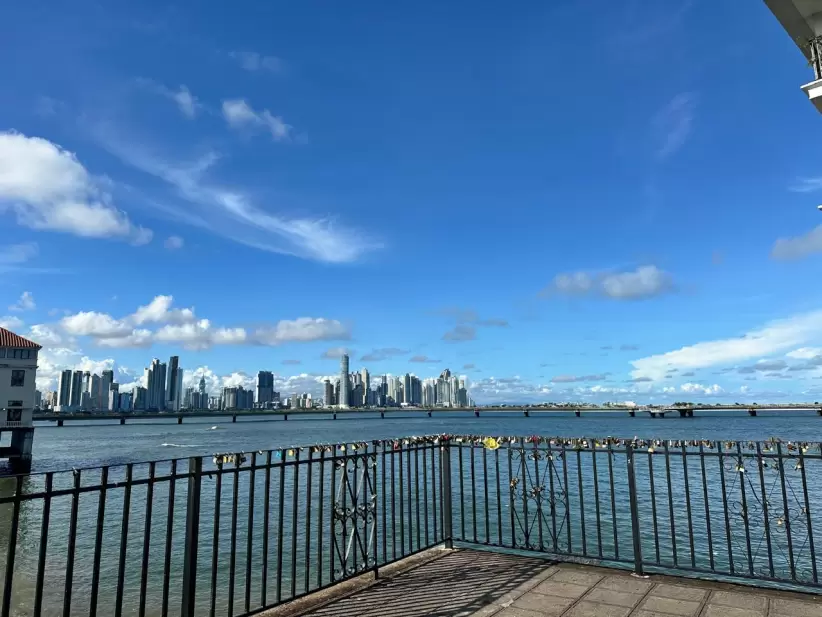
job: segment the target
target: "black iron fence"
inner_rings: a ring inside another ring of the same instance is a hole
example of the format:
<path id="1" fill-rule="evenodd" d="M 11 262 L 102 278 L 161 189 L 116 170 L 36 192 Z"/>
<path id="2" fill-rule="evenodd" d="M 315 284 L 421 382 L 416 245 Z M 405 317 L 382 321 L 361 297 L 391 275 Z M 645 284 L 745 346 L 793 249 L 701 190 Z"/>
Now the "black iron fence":
<path id="1" fill-rule="evenodd" d="M 495 438 L 476 436 L 430 436 L 352 444 L 327 445 L 28 475 L 0 480 L 0 548 L 6 555 L 0 575 L 3 617 L 10 615 L 246 615 L 287 602 L 443 543 L 537 552 L 553 557 L 635 569 L 728 578 L 818 591 L 818 566 L 814 547 L 815 515 L 822 510 L 822 453 L 818 444 L 654 441 L 605 439 Z"/>

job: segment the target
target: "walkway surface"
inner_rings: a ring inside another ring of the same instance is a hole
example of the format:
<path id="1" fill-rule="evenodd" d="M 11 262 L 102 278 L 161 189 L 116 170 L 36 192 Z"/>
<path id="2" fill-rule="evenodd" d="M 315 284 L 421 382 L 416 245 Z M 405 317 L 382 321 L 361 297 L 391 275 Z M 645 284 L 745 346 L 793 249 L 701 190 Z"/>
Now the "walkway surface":
<path id="1" fill-rule="evenodd" d="M 302 614 L 314 617 L 460 617 L 464 616 L 501 617 L 822 617 L 822 597 L 664 576 L 652 576 L 646 579 L 634 577 L 625 572 L 572 564 L 556 564 L 540 559 L 468 550 L 443 551 L 440 556 Z"/>

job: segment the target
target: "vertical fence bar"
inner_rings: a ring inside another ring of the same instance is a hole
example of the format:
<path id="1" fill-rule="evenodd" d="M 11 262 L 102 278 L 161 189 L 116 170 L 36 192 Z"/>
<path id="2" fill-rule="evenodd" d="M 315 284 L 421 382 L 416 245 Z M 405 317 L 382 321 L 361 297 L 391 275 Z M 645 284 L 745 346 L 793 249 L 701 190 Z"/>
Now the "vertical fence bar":
<path id="1" fill-rule="evenodd" d="M 323 562 L 324 558 L 323 549 L 323 537 L 325 525 L 324 512 L 324 496 L 325 474 L 325 447 L 320 450 L 320 464 L 319 473 L 320 479 L 319 484 L 317 524 L 318 530 L 317 555 L 317 588 L 321 588 L 323 584 Z"/>
<path id="2" fill-rule="evenodd" d="M 126 560 L 128 544 L 128 535 L 133 468 L 132 464 L 128 464 L 126 468 L 126 476 L 124 488 L 123 509 L 121 531 L 119 563 L 118 569 L 115 611 L 115 617 L 121 617 L 124 592 L 125 578 Z M 69 615 L 68 611 L 64 610 L 64 614 Z"/>
<path id="3" fill-rule="evenodd" d="M 265 468 L 265 477 L 263 518 L 264 522 L 263 527 L 262 552 L 261 591 L 261 606 L 266 608 L 267 604 L 268 570 L 269 550 L 270 501 L 271 468 L 272 466 L 272 453 L 269 449 L 266 453 Z"/>
<path id="4" fill-rule="evenodd" d="M 652 510 L 652 520 L 654 535 L 655 555 L 656 559 L 655 563 L 660 565 L 660 548 L 658 526 L 658 520 L 656 499 L 654 470 L 653 463 L 653 448 L 649 446 L 648 455 L 648 461 L 649 481 L 650 495 Z"/>
<path id="5" fill-rule="evenodd" d="M 96 617 L 97 611 L 99 583 L 100 577 L 100 569 L 105 518 L 107 486 L 109 468 L 106 466 L 101 469 L 99 500 L 98 498 L 97 524 L 93 562 L 89 615 L 91 617 Z M 42 578 L 38 582 L 40 586 L 37 595 L 38 599 L 41 599 L 42 589 Z M 47 492 L 51 491 L 51 473 L 47 478 Z M 39 617 L 40 613 L 39 607 L 37 607 L 34 614 Z M 45 545 L 40 549 L 45 556 Z"/>
<path id="6" fill-rule="evenodd" d="M 790 512 L 789 511 L 787 489 L 785 481 L 785 472 L 783 455 L 781 442 L 776 442 L 779 474 L 784 511 L 784 523 L 786 535 L 791 580 L 796 580 L 796 573 L 793 548 L 793 540 L 791 530 Z"/>
<path id="7" fill-rule="evenodd" d="M 294 452 L 295 455 L 293 469 L 292 517 L 291 540 L 291 566 L 290 570 L 291 574 L 290 588 L 291 598 L 296 597 L 296 577 L 297 538 L 298 510 L 299 481 L 300 473 L 300 449 L 296 448 Z"/>
<path id="8" fill-rule="evenodd" d="M 538 492 L 536 494 L 536 513 L 538 529 L 539 550 L 543 551 L 545 549 L 543 531 L 543 512 L 542 508 L 543 498 L 543 487 L 540 481 L 539 463 L 540 459 L 539 454 L 539 445 L 537 440 L 534 440 L 534 485 Z M 486 494 L 486 502 L 487 500 L 487 492 Z"/>
<path id="9" fill-rule="evenodd" d="M 608 446 L 608 467 L 609 477 L 610 499 L 611 506 L 612 528 L 614 544 L 615 559 L 619 560 L 619 546 L 616 507 L 616 501 L 613 470 L 613 458 L 614 454 L 610 440 Z"/>
<path id="10" fill-rule="evenodd" d="M 145 617 L 148 577 L 150 547 L 151 535 L 151 526 L 153 503 L 153 496 L 155 472 L 155 462 L 149 462 L 149 472 L 146 496 L 146 503 L 144 527 L 142 566 L 138 613 L 139 617 Z"/>
<path id="11" fill-rule="evenodd" d="M 313 448 L 309 448 L 307 467 L 306 490 L 306 509 L 304 518 L 306 531 L 304 549 L 305 553 L 304 576 L 304 592 L 308 593 L 310 586 L 310 578 L 311 523 L 311 512 L 313 483 L 312 485 Z"/>
<path id="12" fill-rule="evenodd" d="M 164 576 L 162 598 L 161 614 L 164 617 L 168 614 L 169 594 L 169 590 L 171 575 L 171 564 L 175 497 L 175 493 L 177 469 L 177 460 L 172 460 L 171 465 L 168 496 L 167 523 L 166 528 L 164 563 Z"/>
<path id="13" fill-rule="evenodd" d="M 745 487 L 745 475 L 746 471 L 744 467 L 744 460 L 742 454 L 740 442 L 737 441 L 736 447 L 738 459 L 737 466 L 737 476 L 739 480 L 741 493 L 741 502 L 743 514 L 743 518 L 746 541 L 748 570 L 750 576 L 754 575 L 752 550 L 751 543 L 751 536 L 749 524 L 749 514 L 747 506 L 747 499 Z"/>
<path id="14" fill-rule="evenodd" d="M 487 455 L 487 448 L 483 448 L 482 451 L 483 477 L 484 499 L 484 513 L 485 535 L 484 544 L 490 544 L 490 532 L 489 509 L 489 493 L 488 478 Z"/>
<path id="15" fill-rule="evenodd" d="M 768 560 L 769 572 L 770 577 L 774 578 L 774 567 L 770 528 L 768 496 L 765 485 L 764 474 L 765 459 L 762 456 L 761 444 L 757 441 L 757 465 L 759 473 L 761 496 L 761 502 L 763 510 L 763 519 Z"/>
<path id="16" fill-rule="evenodd" d="M 405 541 L 405 531 L 404 484 L 403 448 L 404 444 L 400 442 L 400 449 L 394 453 L 398 460 L 399 484 L 399 512 L 401 551 L 402 556 L 406 556 Z"/>
<path id="17" fill-rule="evenodd" d="M 16 480 L 15 491 L 15 496 L 12 509 L 12 518 L 10 527 L 8 548 L 7 548 L 5 577 L 3 597 L 2 602 L 2 615 L 6 616 L 10 615 L 13 582 L 16 556 L 17 540 L 21 503 L 21 497 L 24 475 L 18 475 Z M 76 513 L 73 501 L 72 510 L 74 517 L 76 531 Z M 70 585 L 67 580 L 66 588 L 70 598 Z M 75 500 L 79 497 L 76 492 L 73 497 Z M 69 542 L 73 544 L 71 536 Z M 73 549 L 72 552 L 72 562 L 73 564 Z"/>
<path id="18" fill-rule="evenodd" d="M 580 512 L 580 525 L 583 555 L 588 556 L 587 545 L 586 529 L 583 482 L 581 458 L 581 449 L 577 447 L 576 452 L 577 473 L 578 485 L 578 496 Z"/>
<path id="19" fill-rule="evenodd" d="M 181 617 L 195 617 L 195 609 L 197 578 L 197 566 L 199 535 L 199 518 L 201 499 L 201 490 L 203 461 L 201 457 L 190 457 L 188 463 L 188 482 L 186 516 L 186 526 L 184 552 L 182 586 Z"/>
<path id="20" fill-rule="evenodd" d="M 340 466 L 338 462 L 337 448 L 335 446 L 332 452 L 330 493 L 331 507 L 331 537 L 329 541 L 330 547 L 330 559 L 329 576 L 332 583 L 336 580 L 336 561 L 340 556 L 337 536 L 336 532 L 338 500 L 336 485 L 338 469 Z M 283 498 L 282 490 L 281 492 L 281 503 Z M 343 465 L 345 461 L 343 458 Z M 282 508 L 282 502 L 280 507 Z"/>
<path id="21" fill-rule="evenodd" d="M 68 548 L 67 555 L 63 611 L 63 615 L 71 615 L 71 606 L 76 543 L 77 525 L 81 479 L 81 470 L 73 470 L 73 488 L 69 527 Z M 121 569 L 123 568 L 126 548 L 124 540 L 121 546 Z M 16 543 L 16 532 L 11 538 L 10 550 Z M 127 520 L 128 514 L 124 512 L 124 527 L 127 527 Z M 13 527 L 17 522 L 13 520 Z M 11 559 L 13 567 L 13 553 Z M 6 590 L 10 592 L 10 585 Z M 118 594 L 121 593 L 118 586 Z M 127 491 L 131 488 L 127 486 Z M 127 481 L 131 482 L 129 477 Z M 19 498 L 17 504 L 19 505 Z"/>
<path id="22" fill-rule="evenodd" d="M 436 447 L 432 446 L 430 449 L 431 455 L 431 480 L 432 494 L 433 516 L 433 535 L 435 544 L 438 540 L 438 525 L 437 521 L 438 503 L 441 507 L 437 499 L 437 490 L 436 457 Z M 442 517 L 442 509 L 440 506 L 439 511 L 439 516 Z M 436 440 L 435 443 L 438 444 L 440 440 Z M 439 529 L 442 529 L 441 525 Z"/>
<path id="23" fill-rule="evenodd" d="M 554 456 L 551 441 L 547 441 L 548 463 L 549 488 L 551 511 L 551 533 L 554 553 L 558 553 L 558 534 L 556 516 L 556 501 L 554 480 L 556 472 L 554 462 Z"/>
<path id="24" fill-rule="evenodd" d="M 672 542 L 672 555 L 674 567 L 678 567 L 678 557 L 675 518 L 673 500 L 673 493 L 671 479 L 669 441 L 665 439 L 664 446 L 664 451 L 666 475 L 666 481 L 668 498 L 671 544 Z"/>
<path id="25" fill-rule="evenodd" d="M 731 530 L 725 481 L 723 453 L 722 446 L 722 441 L 717 442 L 720 479 L 724 518 L 726 534 L 726 539 L 730 573 L 735 574 L 735 567 L 733 557 L 733 552 L 731 538 Z"/>
<path id="26" fill-rule="evenodd" d="M 804 503 L 804 507 L 808 532 L 808 539 L 811 563 L 812 565 L 812 579 L 815 584 L 818 583 L 818 576 L 813 533 L 812 518 L 810 510 L 810 506 L 806 476 L 805 465 L 804 450 L 801 445 L 799 448 L 799 466 L 801 471 L 801 475 Z"/>
<path id="27" fill-rule="evenodd" d="M 588 440 L 591 448 L 592 469 L 594 489 L 595 507 L 597 538 L 597 554 L 600 559 L 603 557 L 602 540 L 601 515 L 599 492 L 599 485 L 596 455 L 597 453 L 595 440 Z"/>
<path id="28" fill-rule="evenodd" d="M 255 477 L 257 462 L 257 453 L 253 452 L 251 456 L 251 463 L 249 473 L 248 506 L 247 531 L 246 558 L 245 587 L 244 609 L 246 613 L 250 613 L 251 599 L 251 586 L 253 543 L 254 516 L 255 502 Z"/>
<path id="29" fill-rule="evenodd" d="M 699 451 L 699 455 L 700 461 L 704 503 L 706 528 L 708 547 L 708 552 L 710 568 L 713 572 L 715 566 L 713 544 L 710 509 L 709 502 L 709 496 L 705 463 L 704 445 L 700 442 Z M 767 509 L 765 510 L 766 518 L 766 530 L 767 528 Z M 770 541 L 769 537 L 768 542 Z M 764 491 L 763 496 L 764 499 Z"/>
<path id="30" fill-rule="evenodd" d="M 466 535 L 465 528 L 465 521 L 466 517 L 465 510 L 464 471 L 463 473 L 463 446 L 461 438 L 458 442 L 458 452 L 459 456 L 458 461 L 459 485 L 460 505 L 460 519 L 461 529 L 460 540 L 465 540 Z"/>
<path id="31" fill-rule="evenodd" d="M 570 500 L 570 495 L 568 477 L 567 452 L 566 444 L 563 440 L 561 443 L 561 451 L 560 456 L 563 463 L 563 491 L 565 510 L 566 524 L 567 550 L 571 555 L 573 553 L 571 515 Z"/>
<path id="32" fill-rule="evenodd" d="M 412 509 L 411 486 L 412 482 L 411 477 L 411 450 L 410 445 L 406 448 L 406 481 L 407 503 L 407 509 L 408 519 L 407 523 L 409 552 L 413 552 L 413 524 Z"/>
<path id="33" fill-rule="evenodd" d="M 503 530 L 502 519 L 502 499 L 500 474 L 499 455 L 499 448 L 494 450 L 495 464 L 496 493 L 497 515 L 497 541 L 499 546 L 504 546 L 502 528 Z"/>
<path id="34" fill-rule="evenodd" d="M 691 559 L 691 566 L 696 569 L 696 558 L 694 542 L 694 535 L 692 517 L 689 481 L 687 453 L 687 448 L 684 442 L 681 444 L 683 472 L 685 489 L 685 498 L 687 517 L 689 544 Z"/>
<path id="35" fill-rule="evenodd" d="M 478 543 L 477 531 L 477 518 L 476 495 L 476 486 L 475 445 L 472 441 L 471 446 L 469 451 L 470 455 L 471 490 L 472 512 L 472 534 L 474 544 Z"/>
<path id="36" fill-rule="evenodd" d="M 425 545 L 426 547 L 430 546 L 429 525 L 429 514 L 428 491 L 428 458 L 427 454 L 429 450 L 429 446 L 425 445 L 423 451 L 423 490 L 424 512 L 424 529 Z M 433 456 L 431 460 L 432 466 L 432 481 L 434 480 L 433 463 Z M 433 448 L 431 448 L 432 454 L 433 452 Z"/>
<path id="37" fill-rule="evenodd" d="M 48 537 L 50 519 L 51 497 L 53 482 L 53 472 L 48 472 L 45 479 L 45 493 L 41 525 L 40 542 L 33 613 L 34 617 L 40 617 L 42 610 L 42 601 L 46 561 L 47 557 Z M 95 544 L 96 569 L 92 573 L 99 581 L 99 542 Z M 105 496 L 105 479 L 101 479 L 100 501 L 104 504 Z M 97 588 L 93 583 L 92 588 L 92 606 L 96 605 L 96 592 Z M 98 511 L 98 534 L 101 533 L 102 522 Z M 106 472 L 108 468 L 104 467 L 102 473 Z M 90 612 L 91 617 L 96 613 Z"/>
<path id="38" fill-rule="evenodd" d="M 532 548 L 530 536 L 529 514 L 528 507 L 528 491 L 526 482 L 529 474 L 525 449 L 525 442 L 522 438 L 520 441 L 519 456 L 522 486 L 521 488 L 523 513 L 522 520 L 522 526 L 524 537 L 524 546 L 527 548 Z"/>
<path id="39" fill-rule="evenodd" d="M 453 548 L 453 539 L 452 526 L 453 522 L 452 491 L 451 462 L 451 445 L 449 441 L 444 441 L 440 447 L 440 467 L 442 483 L 440 494 L 442 499 L 441 508 L 443 515 L 443 532 L 446 548 Z"/>
<path id="40" fill-rule="evenodd" d="M 641 527 L 639 517 L 639 511 L 637 499 L 637 493 L 634 463 L 634 453 L 633 446 L 628 442 L 625 447 L 626 452 L 629 496 L 633 542 L 634 560 L 634 572 L 639 576 L 644 576 L 642 551 L 640 531 Z"/>
<path id="41" fill-rule="evenodd" d="M 376 508 L 377 500 L 377 446 L 376 442 L 372 442 L 373 451 L 366 463 L 366 474 L 368 474 L 368 465 L 371 465 L 370 481 L 371 487 L 369 499 L 373 498 L 372 502 Z M 377 539 L 378 529 L 378 518 L 375 510 L 371 518 L 371 528 L 370 539 L 372 550 L 372 564 L 375 574 L 375 578 L 379 578 L 378 561 L 378 543 Z M 366 445 L 366 453 L 368 453 L 368 445 Z"/>
<path id="42" fill-rule="evenodd" d="M 241 454 L 234 454 L 234 467 L 232 473 L 231 525 L 229 566 L 228 613 L 228 617 L 232 617 L 234 613 L 236 565 L 237 542 L 239 487 L 239 469 L 241 462 Z"/>
<path id="43" fill-rule="evenodd" d="M 419 451 L 420 447 L 419 444 L 414 447 L 414 477 L 416 512 L 416 524 L 417 550 L 421 549 L 421 523 L 420 500 L 420 483 L 419 460 Z"/>
<path id="44" fill-rule="evenodd" d="M 392 449 L 390 457 L 391 496 L 391 519 L 392 523 L 391 527 L 392 531 L 391 535 L 392 549 L 392 560 L 397 560 L 397 551 L 396 540 L 397 536 L 396 529 L 396 475 L 395 471 L 396 451 L 395 442 L 392 442 Z"/>
<path id="45" fill-rule="evenodd" d="M 382 563 L 388 563 L 387 552 L 387 497 L 386 492 L 387 488 L 386 479 L 386 452 L 385 441 L 382 441 L 380 446 L 381 474 L 381 483 L 380 487 L 382 499 Z M 322 482 L 320 486 L 320 491 L 322 491 Z M 322 502 L 322 496 L 319 501 Z"/>
<path id="46" fill-rule="evenodd" d="M 216 608 L 217 588 L 219 557 L 219 546 L 221 510 L 221 498 L 222 486 L 223 464 L 222 460 L 218 459 L 217 463 L 215 489 L 215 498 L 213 520 L 212 547 L 211 585 L 210 602 L 210 609 L 209 613 L 210 617 L 216 617 Z"/>

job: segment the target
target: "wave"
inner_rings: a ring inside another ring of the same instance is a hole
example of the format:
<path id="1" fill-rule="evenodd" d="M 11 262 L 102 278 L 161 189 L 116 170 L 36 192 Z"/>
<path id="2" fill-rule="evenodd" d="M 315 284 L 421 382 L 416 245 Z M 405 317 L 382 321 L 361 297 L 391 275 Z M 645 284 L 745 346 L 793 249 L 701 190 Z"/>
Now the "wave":
<path id="1" fill-rule="evenodd" d="M 176 447 L 185 448 L 200 447 L 199 445 L 185 444 L 165 443 L 161 443 L 163 444 L 159 444 L 163 447 Z"/>

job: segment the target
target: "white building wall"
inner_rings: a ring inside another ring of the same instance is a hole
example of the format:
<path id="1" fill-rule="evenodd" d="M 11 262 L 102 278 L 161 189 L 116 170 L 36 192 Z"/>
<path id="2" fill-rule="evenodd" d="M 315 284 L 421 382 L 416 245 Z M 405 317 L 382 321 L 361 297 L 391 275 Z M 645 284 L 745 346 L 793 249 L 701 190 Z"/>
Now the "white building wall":
<path id="1" fill-rule="evenodd" d="M 16 416 L 19 409 L 21 426 L 32 426 L 32 418 L 36 387 L 35 382 L 38 350 L 33 348 L 22 349 L 8 348 L 0 348 L 0 426 L 8 426 L 9 419 Z M 20 370 L 22 373 L 22 385 L 12 385 L 13 381 L 19 383 Z"/>

